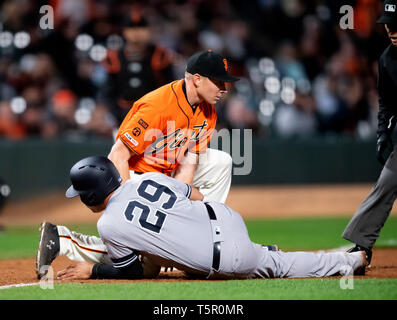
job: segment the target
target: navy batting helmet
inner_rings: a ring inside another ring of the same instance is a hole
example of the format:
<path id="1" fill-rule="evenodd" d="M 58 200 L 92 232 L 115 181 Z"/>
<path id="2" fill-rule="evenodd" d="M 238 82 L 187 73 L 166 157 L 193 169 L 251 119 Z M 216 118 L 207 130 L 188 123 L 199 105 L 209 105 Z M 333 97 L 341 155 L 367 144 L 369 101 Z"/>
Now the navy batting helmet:
<path id="1" fill-rule="evenodd" d="M 83 203 L 89 206 L 95 206 L 101 204 L 105 200 L 108 195 L 119 187 L 122 180 L 118 171 L 112 162 L 108 158 L 101 156 L 91 156 L 83 159 L 77 162 L 70 170 L 70 177 L 72 184 L 66 192 L 66 197 L 71 198 L 79 195 Z"/>

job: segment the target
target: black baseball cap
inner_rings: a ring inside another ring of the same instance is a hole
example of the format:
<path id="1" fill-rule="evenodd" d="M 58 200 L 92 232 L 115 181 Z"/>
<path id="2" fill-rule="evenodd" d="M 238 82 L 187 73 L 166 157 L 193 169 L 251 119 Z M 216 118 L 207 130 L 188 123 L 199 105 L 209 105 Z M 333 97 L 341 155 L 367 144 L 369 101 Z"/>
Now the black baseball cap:
<path id="1" fill-rule="evenodd" d="M 383 6 L 383 11 L 381 16 L 377 21 L 377 23 L 384 24 L 397 25 L 397 0 L 385 0 Z"/>
<path id="2" fill-rule="evenodd" d="M 208 50 L 203 52 L 199 52 L 190 57 L 187 62 L 187 66 L 186 71 L 192 74 L 196 74 L 196 73 L 214 80 L 226 82 L 234 82 L 239 80 L 239 78 L 233 76 L 228 73 L 228 62 L 225 58 L 211 50 Z"/>

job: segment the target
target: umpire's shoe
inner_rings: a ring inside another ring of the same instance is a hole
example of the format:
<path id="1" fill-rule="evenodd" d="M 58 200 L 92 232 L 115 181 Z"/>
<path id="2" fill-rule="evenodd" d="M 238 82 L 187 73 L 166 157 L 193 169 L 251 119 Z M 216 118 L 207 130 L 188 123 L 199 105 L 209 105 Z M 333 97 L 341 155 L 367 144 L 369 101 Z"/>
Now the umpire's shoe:
<path id="1" fill-rule="evenodd" d="M 41 234 L 37 255 L 36 260 L 36 271 L 38 279 L 42 279 L 46 276 L 49 267 L 53 261 L 58 255 L 60 250 L 59 236 L 58 231 L 56 226 L 48 222 L 43 222 L 40 228 Z"/>
<path id="2" fill-rule="evenodd" d="M 356 246 L 346 251 L 350 253 L 360 251 L 365 251 L 367 257 L 368 263 L 368 267 L 370 267 L 372 256 L 372 250 L 370 249 L 365 248 L 359 245 L 356 245 Z"/>

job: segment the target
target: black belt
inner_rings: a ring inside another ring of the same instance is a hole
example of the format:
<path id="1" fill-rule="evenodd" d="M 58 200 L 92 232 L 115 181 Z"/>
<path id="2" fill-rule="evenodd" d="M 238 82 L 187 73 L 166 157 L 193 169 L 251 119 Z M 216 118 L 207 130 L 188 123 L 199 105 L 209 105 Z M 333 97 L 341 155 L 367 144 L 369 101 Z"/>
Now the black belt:
<path id="1" fill-rule="evenodd" d="M 135 174 L 140 175 L 144 174 L 146 172 L 142 172 L 134 171 Z M 166 171 L 163 169 L 162 168 L 162 172 L 164 175 Z M 149 171 L 147 172 L 151 172 L 153 171 Z M 154 170 L 153 172 L 155 172 Z"/>
<path id="2" fill-rule="evenodd" d="M 213 258 L 212 267 L 215 271 L 219 271 L 220 261 L 220 256 L 221 242 L 214 242 L 213 249 Z M 216 215 L 213 209 L 208 203 L 204 203 L 207 209 L 207 210 L 210 220 L 217 220 Z"/>

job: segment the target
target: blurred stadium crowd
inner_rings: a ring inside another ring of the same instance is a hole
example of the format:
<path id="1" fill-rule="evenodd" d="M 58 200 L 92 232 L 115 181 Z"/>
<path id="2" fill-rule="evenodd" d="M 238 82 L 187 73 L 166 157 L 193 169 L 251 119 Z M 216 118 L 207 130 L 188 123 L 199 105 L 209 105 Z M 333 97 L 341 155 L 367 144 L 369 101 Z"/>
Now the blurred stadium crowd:
<path id="1" fill-rule="evenodd" d="M 378 58 L 388 43 L 384 29 L 375 22 L 381 11 L 382 2 L 378 0 L 258 0 L 254 1 L 224 0 L 121 1 L 109 0 L 8 0 L 0 2 L 0 139 L 21 139 L 33 136 L 45 138 L 64 137 L 79 139 L 86 137 L 112 139 L 112 132 L 117 128 L 133 102 L 147 92 L 175 79 L 183 77 L 186 59 L 196 51 L 211 49 L 228 57 L 231 73 L 241 77 L 231 90 L 227 98 L 217 106 L 219 128 L 252 128 L 256 136 L 305 136 L 319 134 L 345 134 L 364 139 L 375 135 L 378 103 L 376 84 Z M 343 14 L 338 11 L 343 5 L 351 5 L 354 9 L 354 30 L 343 30 L 339 24 Z M 45 15 L 39 9 L 44 5 L 50 5 L 54 12 L 54 29 L 40 28 L 40 21 Z"/>

